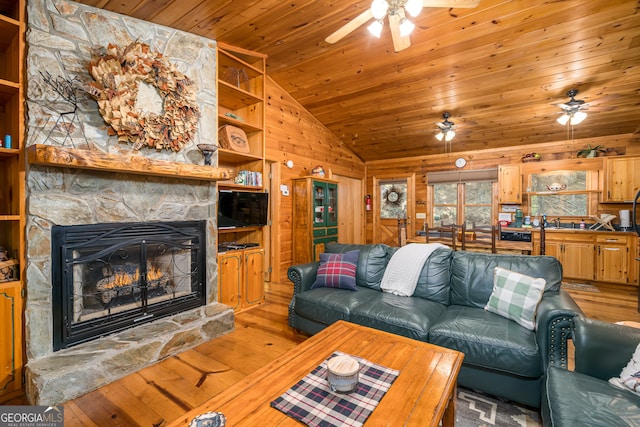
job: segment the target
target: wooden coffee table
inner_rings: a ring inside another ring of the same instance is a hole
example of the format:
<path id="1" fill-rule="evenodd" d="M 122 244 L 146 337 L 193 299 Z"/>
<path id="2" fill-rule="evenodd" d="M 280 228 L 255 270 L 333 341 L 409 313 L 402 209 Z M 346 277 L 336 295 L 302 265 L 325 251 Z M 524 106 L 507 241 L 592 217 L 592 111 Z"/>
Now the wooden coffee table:
<path id="1" fill-rule="evenodd" d="M 220 411 L 227 417 L 227 426 L 298 426 L 302 424 L 270 406 L 270 402 L 282 394 L 330 356 L 335 350 L 361 357 L 386 367 L 399 370 L 400 374 L 364 425 L 369 426 L 383 425 L 387 426 L 437 426 L 441 420 L 444 426 L 454 426 L 455 414 L 456 381 L 464 356 L 459 352 L 343 321 L 339 321 L 315 335 L 272 362 L 173 422 L 170 426 L 186 426 L 196 416 L 209 411 Z"/>

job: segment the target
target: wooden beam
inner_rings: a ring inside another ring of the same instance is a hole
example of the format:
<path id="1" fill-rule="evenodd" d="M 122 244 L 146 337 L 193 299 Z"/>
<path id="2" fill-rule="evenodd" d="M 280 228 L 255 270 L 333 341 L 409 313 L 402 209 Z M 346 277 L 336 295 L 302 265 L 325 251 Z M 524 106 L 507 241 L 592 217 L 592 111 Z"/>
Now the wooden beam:
<path id="1" fill-rule="evenodd" d="M 27 148 L 28 163 L 36 165 L 41 165 L 113 172 L 122 172 L 152 176 L 172 177 L 176 178 L 211 181 L 230 180 L 232 175 L 228 169 L 209 166 L 157 160 L 141 156 L 121 154 L 109 154 L 96 150 L 94 151 L 36 144 Z"/>

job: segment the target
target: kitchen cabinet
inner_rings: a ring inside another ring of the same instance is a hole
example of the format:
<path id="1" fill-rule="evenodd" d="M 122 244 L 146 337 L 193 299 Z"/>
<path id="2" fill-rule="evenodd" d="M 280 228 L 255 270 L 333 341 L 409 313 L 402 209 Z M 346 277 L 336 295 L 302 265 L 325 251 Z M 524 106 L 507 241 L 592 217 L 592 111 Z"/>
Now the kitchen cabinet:
<path id="1" fill-rule="evenodd" d="M 218 254 L 218 301 L 229 306 L 235 310 L 246 308 L 260 303 L 264 301 L 264 277 L 263 273 L 264 249 L 260 248 L 248 248 L 250 249 L 236 250 Z"/>
<path id="2" fill-rule="evenodd" d="M 338 241 L 338 186 L 336 181 L 312 177 L 293 179 L 293 264 L 299 264 L 319 260 L 319 254 L 323 252 L 325 244 Z"/>
<path id="3" fill-rule="evenodd" d="M 520 165 L 516 164 L 514 165 L 500 165 L 498 168 L 498 200 L 500 204 L 522 204 L 522 177 Z"/>
<path id="4" fill-rule="evenodd" d="M 0 245 L 3 249 L 0 261 L 0 403 L 22 393 L 24 359 L 23 326 L 22 321 L 24 305 L 23 300 L 25 256 L 25 181 L 24 158 L 24 72 L 25 4 L 24 0 L 16 0 L 9 2 L 0 2 L 0 184 Z"/>
<path id="5" fill-rule="evenodd" d="M 592 234 L 579 235 L 567 233 L 551 233 L 547 232 L 545 242 L 546 251 L 544 255 L 554 256 L 560 261 L 563 267 L 563 274 L 564 278 L 587 280 L 595 280 L 596 276 L 595 263 L 595 246 Z"/>
<path id="6" fill-rule="evenodd" d="M 629 273 L 630 259 L 630 240 L 627 236 L 617 235 L 605 235 L 601 236 L 596 236 L 597 242 L 597 280 L 606 282 L 628 284 L 631 280 Z"/>
<path id="7" fill-rule="evenodd" d="M 640 189 L 640 157 L 612 157 L 605 159 L 604 167 L 605 171 L 604 186 L 602 194 L 603 202 L 627 203 L 631 203 L 636 194 Z"/>
<path id="8" fill-rule="evenodd" d="M 545 255 L 553 256 L 559 259 L 563 266 L 563 276 L 568 279 L 573 279 L 623 284 L 638 284 L 637 275 L 634 262 L 638 237 L 631 232 L 616 232 L 566 229 L 568 230 L 547 230 L 545 234 Z M 534 238 L 534 254 L 540 254 L 539 229 L 533 232 Z"/>

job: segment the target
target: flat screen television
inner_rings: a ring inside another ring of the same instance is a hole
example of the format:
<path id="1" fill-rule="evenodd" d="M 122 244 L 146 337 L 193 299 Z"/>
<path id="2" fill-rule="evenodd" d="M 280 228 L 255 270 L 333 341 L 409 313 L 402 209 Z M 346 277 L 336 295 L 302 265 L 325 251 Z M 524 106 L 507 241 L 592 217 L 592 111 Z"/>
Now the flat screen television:
<path id="1" fill-rule="evenodd" d="M 231 228 L 257 226 L 263 226 L 267 225 L 268 215 L 268 193 L 233 190 L 220 190 L 218 201 L 218 228 Z"/>

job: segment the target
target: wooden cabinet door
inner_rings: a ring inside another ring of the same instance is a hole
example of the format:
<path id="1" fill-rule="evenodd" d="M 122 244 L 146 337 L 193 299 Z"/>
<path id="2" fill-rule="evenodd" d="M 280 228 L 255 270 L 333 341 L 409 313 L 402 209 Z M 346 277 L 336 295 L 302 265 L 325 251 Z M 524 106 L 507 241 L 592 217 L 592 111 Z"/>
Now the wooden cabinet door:
<path id="1" fill-rule="evenodd" d="M 640 189 L 640 157 L 638 158 L 607 158 L 605 164 L 605 180 L 603 194 L 603 202 L 631 202 L 636 194 Z"/>
<path id="2" fill-rule="evenodd" d="M 22 354 L 23 350 L 22 337 L 22 308 L 21 286 L 19 282 L 0 283 L 0 396 L 5 396 L 20 392 L 22 384 Z"/>
<path id="3" fill-rule="evenodd" d="M 500 165 L 498 169 L 498 196 L 500 204 L 522 204 L 522 177 L 520 165 L 515 165 Z"/>
<path id="4" fill-rule="evenodd" d="M 242 257 L 241 252 L 230 252 L 218 256 L 218 286 L 219 302 L 227 305 L 234 309 L 240 308 L 240 297 L 242 278 Z"/>
<path id="5" fill-rule="evenodd" d="M 251 305 L 263 301 L 264 297 L 264 277 L 263 273 L 264 249 L 251 249 L 244 251 L 243 261 L 244 263 L 244 287 L 245 285 L 243 305 Z"/>
<path id="6" fill-rule="evenodd" d="M 564 274 L 564 277 L 568 278 L 590 280 L 595 280 L 595 245 L 592 243 L 578 242 L 566 242 L 562 244 L 563 250 L 563 257 L 562 261 Z"/>
<path id="7" fill-rule="evenodd" d="M 598 260 L 597 267 L 597 280 L 602 281 L 625 284 L 630 283 L 629 270 L 630 266 L 629 263 L 630 253 L 634 253 L 629 247 L 633 239 L 628 239 L 627 236 L 613 235 L 608 235 L 604 236 L 597 236 L 598 250 L 597 256 Z"/>
<path id="8" fill-rule="evenodd" d="M 562 246 L 561 242 L 545 240 L 545 255 L 550 256 L 552 256 L 556 258 L 562 262 Z M 539 250 L 538 248 L 538 252 L 539 254 Z"/>

